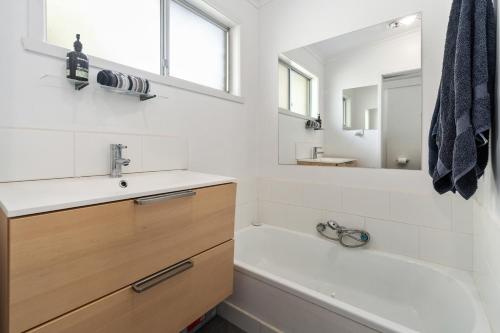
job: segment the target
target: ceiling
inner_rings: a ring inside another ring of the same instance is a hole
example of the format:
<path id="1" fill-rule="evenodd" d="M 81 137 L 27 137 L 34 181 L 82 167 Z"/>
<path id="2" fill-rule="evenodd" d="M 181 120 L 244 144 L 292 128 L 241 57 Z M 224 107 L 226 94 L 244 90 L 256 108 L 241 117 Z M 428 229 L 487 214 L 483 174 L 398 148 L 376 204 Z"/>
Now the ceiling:
<path id="1" fill-rule="evenodd" d="M 402 25 L 396 29 L 392 29 L 387 25 L 394 21 L 385 22 L 371 27 L 349 33 L 307 46 L 305 47 L 324 62 L 348 50 L 362 46 L 371 43 L 376 43 L 388 39 L 394 38 L 412 32 L 419 31 L 421 28 L 421 20 L 417 19 L 412 25 L 406 26 Z"/>

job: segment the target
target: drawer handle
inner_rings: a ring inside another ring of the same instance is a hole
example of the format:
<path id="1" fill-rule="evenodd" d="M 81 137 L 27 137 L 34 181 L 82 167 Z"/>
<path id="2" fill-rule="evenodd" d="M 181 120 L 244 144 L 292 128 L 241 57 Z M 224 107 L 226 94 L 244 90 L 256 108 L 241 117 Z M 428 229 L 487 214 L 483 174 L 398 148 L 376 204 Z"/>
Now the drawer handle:
<path id="1" fill-rule="evenodd" d="M 164 194 L 157 195 L 141 198 L 135 200 L 136 205 L 146 205 L 153 204 L 161 202 L 164 202 L 176 199 L 189 197 L 197 195 L 195 191 L 187 190 L 189 191 L 183 191 Z"/>
<path id="2" fill-rule="evenodd" d="M 194 265 L 192 261 L 188 260 L 168 268 L 152 275 L 141 280 L 137 282 L 132 285 L 133 290 L 138 293 L 142 293 L 148 289 L 153 287 L 193 267 Z"/>

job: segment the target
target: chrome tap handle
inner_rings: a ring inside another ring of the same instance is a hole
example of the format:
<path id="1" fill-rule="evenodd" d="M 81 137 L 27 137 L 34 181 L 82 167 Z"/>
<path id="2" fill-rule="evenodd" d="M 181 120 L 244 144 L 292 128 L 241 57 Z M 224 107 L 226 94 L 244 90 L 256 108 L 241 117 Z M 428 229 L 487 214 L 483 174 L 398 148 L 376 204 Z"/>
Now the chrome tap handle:
<path id="1" fill-rule="evenodd" d="M 131 163 L 131 159 L 124 159 L 122 156 L 123 149 L 127 149 L 127 146 L 122 144 L 112 144 L 110 145 L 111 151 L 111 174 L 110 172 L 111 177 L 116 178 L 121 177 L 122 173 L 122 166 L 127 166 Z"/>

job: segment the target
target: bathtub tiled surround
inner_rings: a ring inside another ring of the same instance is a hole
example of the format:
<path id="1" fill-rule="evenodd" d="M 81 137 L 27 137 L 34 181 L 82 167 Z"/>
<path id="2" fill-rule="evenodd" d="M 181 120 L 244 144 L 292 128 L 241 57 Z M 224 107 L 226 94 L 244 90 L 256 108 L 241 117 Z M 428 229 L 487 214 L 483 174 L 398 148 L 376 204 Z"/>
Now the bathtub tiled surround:
<path id="1" fill-rule="evenodd" d="M 415 193 L 373 189 L 341 187 L 334 185 L 305 183 L 283 180 L 260 178 L 258 182 L 258 219 L 260 223 L 284 227 L 297 231 L 316 235 L 315 226 L 318 222 L 333 219 L 347 227 L 365 228 L 373 236 L 369 248 L 407 256 L 465 270 L 472 270 L 472 250 L 473 246 L 472 225 L 472 203 L 450 195 L 439 196 L 433 193 Z"/>
<path id="2" fill-rule="evenodd" d="M 236 201 L 235 232 L 245 227 L 255 223 L 257 220 L 257 196 L 256 183 L 255 179 L 238 179 L 238 183 Z"/>

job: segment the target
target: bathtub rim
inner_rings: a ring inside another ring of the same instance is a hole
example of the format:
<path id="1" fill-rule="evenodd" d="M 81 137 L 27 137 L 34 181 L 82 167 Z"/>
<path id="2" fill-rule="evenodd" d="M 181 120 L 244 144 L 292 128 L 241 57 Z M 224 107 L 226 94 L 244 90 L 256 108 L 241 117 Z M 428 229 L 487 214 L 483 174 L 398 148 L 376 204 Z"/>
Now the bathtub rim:
<path id="1" fill-rule="evenodd" d="M 259 268 L 241 261 L 235 255 L 235 270 L 262 282 L 320 307 L 375 330 L 390 333 L 420 333 L 408 327 L 389 320 L 347 303 L 328 296 L 309 288 L 271 273 Z M 455 281 L 469 297 L 472 302 L 474 313 L 476 319 L 471 333 L 492 333 L 491 329 L 476 287 L 470 272 L 421 260 L 414 258 L 371 249 L 352 249 L 360 251 L 367 251 L 374 254 L 410 263 L 433 271 Z M 236 243 L 239 235 L 257 229 L 273 229 L 282 232 L 288 233 L 322 242 L 335 247 L 341 246 L 314 235 L 267 224 L 257 226 L 248 226 L 235 233 Z"/>

